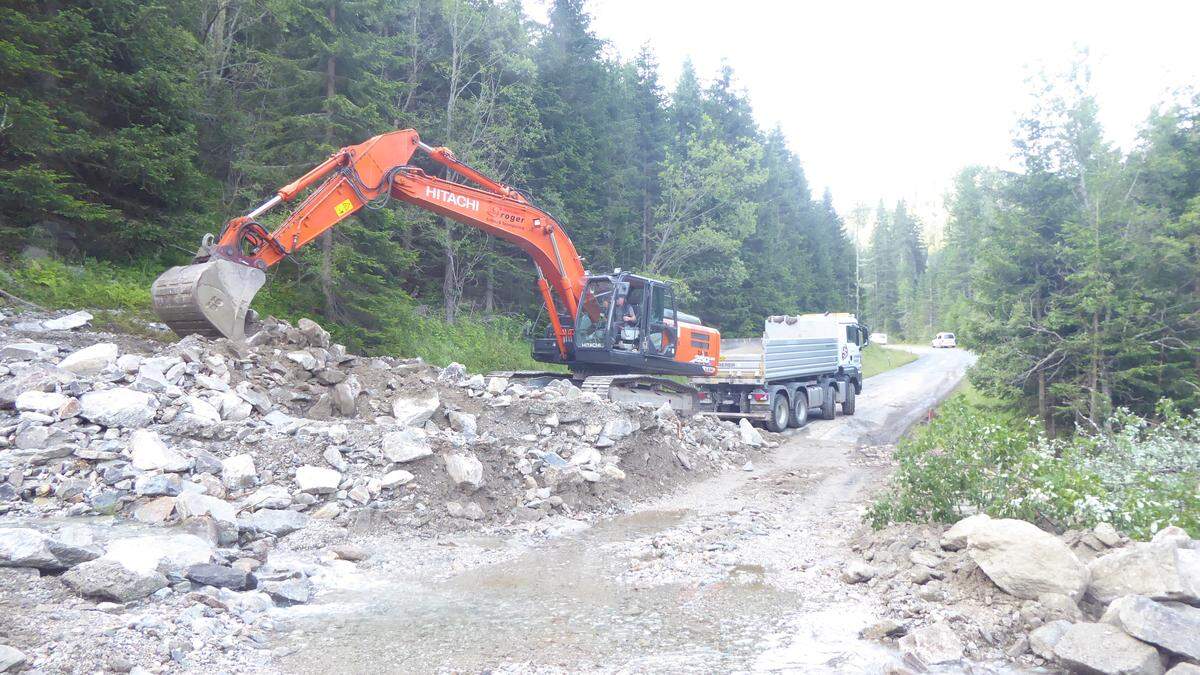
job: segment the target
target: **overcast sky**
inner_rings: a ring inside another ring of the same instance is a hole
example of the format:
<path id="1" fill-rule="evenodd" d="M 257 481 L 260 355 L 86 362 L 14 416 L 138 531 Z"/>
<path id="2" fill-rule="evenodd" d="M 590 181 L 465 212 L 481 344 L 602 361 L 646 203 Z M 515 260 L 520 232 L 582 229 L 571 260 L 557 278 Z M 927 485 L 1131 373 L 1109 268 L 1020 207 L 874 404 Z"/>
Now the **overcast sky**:
<path id="1" fill-rule="evenodd" d="M 846 215 L 857 202 L 909 200 L 931 221 L 939 218 L 941 201 L 956 170 L 970 164 L 1005 165 L 1012 153 L 1011 134 L 1018 116 L 1030 106 L 1028 77 L 1044 67 L 1048 72 L 1063 71 L 1082 47 L 1088 48 L 1103 123 L 1110 138 L 1127 148 L 1134 142 L 1137 126 L 1172 89 L 1200 83 L 1200 2 L 1088 2 L 1006 0 L 990 2 L 944 1 L 770 2 L 763 0 L 589 0 L 594 31 L 628 60 L 647 41 L 658 57 L 667 90 L 671 90 L 684 58 L 691 57 L 703 79 L 710 79 L 726 59 L 748 93 L 761 126 L 781 126 L 804 165 L 815 194 L 829 186 L 840 211 Z M 529 15 L 544 22 L 547 0 L 523 0 Z"/>

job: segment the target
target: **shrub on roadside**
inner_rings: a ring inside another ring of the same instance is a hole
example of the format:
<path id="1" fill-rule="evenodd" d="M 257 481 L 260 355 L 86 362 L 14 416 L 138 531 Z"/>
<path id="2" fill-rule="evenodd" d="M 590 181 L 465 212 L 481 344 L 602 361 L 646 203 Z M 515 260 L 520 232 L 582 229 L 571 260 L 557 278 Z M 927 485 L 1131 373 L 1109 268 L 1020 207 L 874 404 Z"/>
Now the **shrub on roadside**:
<path id="1" fill-rule="evenodd" d="M 868 518 L 877 528 L 893 522 L 953 522 L 974 512 L 1026 520 L 1059 530 L 1108 522 L 1134 537 L 1147 537 L 1168 524 L 1180 525 L 1194 535 L 1200 534 L 1200 413 L 1184 416 L 1168 400 L 1161 403 L 1154 423 L 1121 410 L 1114 415 L 1104 433 L 1063 440 L 1049 440 L 1038 431 L 1035 421 L 1019 422 L 1002 413 L 969 404 L 962 396 L 947 402 L 933 422 L 900 444 L 896 456 L 899 465 L 891 485 L 869 511 Z"/>

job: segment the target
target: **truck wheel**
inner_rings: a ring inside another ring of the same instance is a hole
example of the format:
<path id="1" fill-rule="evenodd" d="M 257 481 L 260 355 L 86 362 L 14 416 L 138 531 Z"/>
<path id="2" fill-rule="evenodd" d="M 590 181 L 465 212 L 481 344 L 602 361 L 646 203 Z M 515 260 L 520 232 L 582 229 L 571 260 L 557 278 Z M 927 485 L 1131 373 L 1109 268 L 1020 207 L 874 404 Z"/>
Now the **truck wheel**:
<path id="1" fill-rule="evenodd" d="M 795 402 L 792 408 L 788 426 L 795 428 L 802 428 L 807 424 L 809 411 L 807 394 L 801 390 L 797 390 L 795 397 Z"/>
<path id="2" fill-rule="evenodd" d="M 825 420 L 833 420 L 835 417 L 835 406 L 836 386 L 832 384 L 828 384 L 824 389 L 824 394 L 821 409 L 821 418 Z"/>
<path id="3" fill-rule="evenodd" d="M 845 399 L 842 404 L 842 413 L 847 416 L 854 415 L 856 406 L 856 395 L 855 386 L 852 381 L 847 381 L 847 391 Z"/>
<path id="4" fill-rule="evenodd" d="M 782 393 L 778 393 L 773 398 L 771 412 L 766 424 L 768 430 L 778 433 L 783 431 L 788 427 L 789 417 L 789 407 L 787 397 Z"/>

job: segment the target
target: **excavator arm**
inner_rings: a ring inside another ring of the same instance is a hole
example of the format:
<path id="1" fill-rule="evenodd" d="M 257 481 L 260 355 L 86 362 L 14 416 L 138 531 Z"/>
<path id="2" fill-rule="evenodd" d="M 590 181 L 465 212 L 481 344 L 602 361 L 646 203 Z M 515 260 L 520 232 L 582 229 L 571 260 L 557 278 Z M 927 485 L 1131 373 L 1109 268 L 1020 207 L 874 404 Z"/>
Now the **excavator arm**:
<path id="1" fill-rule="evenodd" d="M 228 221 L 216 242 L 206 238 L 192 265 L 171 268 L 156 281 L 152 290 L 156 312 L 178 334 L 198 333 L 235 339 L 244 337 L 250 302 L 265 280 L 264 270 L 305 246 L 313 239 L 365 207 L 375 209 L 392 197 L 475 228 L 517 245 L 531 257 L 537 269 L 539 290 L 546 305 L 560 352 L 565 358 L 570 328 L 562 325 L 554 295 L 558 296 L 567 316 L 574 317 L 587 273 L 573 243 L 552 217 L 534 206 L 519 191 L 491 179 L 456 159 L 448 149 L 427 146 L 412 129 L 382 134 L 357 145 L 345 147 L 300 178 L 280 189 L 275 196 L 248 214 Z M 282 203 L 290 202 L 313 185 L 318 187 L 276 228 L 269 232 L 256 218 Z M 416 151 L 477 185 L 472 186 L 432 176 L 409 162 Z"/>

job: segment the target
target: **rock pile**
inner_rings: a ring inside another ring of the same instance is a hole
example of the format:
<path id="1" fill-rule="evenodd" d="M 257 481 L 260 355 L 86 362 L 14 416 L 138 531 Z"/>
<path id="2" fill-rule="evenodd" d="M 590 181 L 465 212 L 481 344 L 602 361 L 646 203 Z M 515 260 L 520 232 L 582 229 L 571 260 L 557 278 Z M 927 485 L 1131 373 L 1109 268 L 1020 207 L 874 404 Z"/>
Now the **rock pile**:
<path id="1" fill-rule="evenodd" d="M 0 564 L 89 603 L 117 603 L 116 614 L 145 601 L 175 606 L 207 636 L 257 640 L 269 608 L 307 602 L 318 588 L 310 581 L 322 571 L 276 556 L 277 547 L 298 530 L 332 531 L 374 523 L 394 528 L 459 529 L 481 522 L 515 527 L 556 514 L 580 515 L 667 489 L 690 473 L 742 465 L 765 439 L 711 419 L 680 420 L 673 411 L 603 401 L 562 379 L 538 389 L 518 380 L 470 374 L 459 364 L 439 369 L 417 360 L 352 356 L 316 323 L 269 321 L 244 344 L 192 337 L 167 345 L 87 331 L 83 313 L 55 319 L 0 321 Z M 158 652 L 171 663 L 198 666 L 206 661 L 201 647 L 176 645 Z M 31 650 L 14 643 L 35 666 L 45 666 L 54 645 Z M 327 565 L 355 565 L 363 556 L 331 557 Z M 15 657 L 0 647 L 0 659 Z"/>
<path id="2" fill-rule="evenodd" d="M 1024 521 L 977 516 L 966 518 L 939 535 L 938 528 L 899 527 L 863 535 L 857 545 L 864 559 L 847 566 L 846 583 L 868 583 L 887 596 L 890 610 L 901 617 L 894 630 L 872 630 L 873 637 L 913 635 L 898 642 L 908 661 L 923 665 L 952 662 L 965 657 L 976 659 L 1006 658 L 1087 673 L 1189 673 L 1200 667 L 1200 543 L 1178 527 L 1166 527 L 1149 542 L 1130 542 L 1105 523 L 1088 532 L 1070 532 L 1058 537 Z M 961 639 L 957 651 L 943 628 Z"/>

